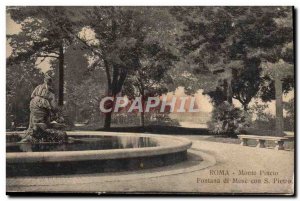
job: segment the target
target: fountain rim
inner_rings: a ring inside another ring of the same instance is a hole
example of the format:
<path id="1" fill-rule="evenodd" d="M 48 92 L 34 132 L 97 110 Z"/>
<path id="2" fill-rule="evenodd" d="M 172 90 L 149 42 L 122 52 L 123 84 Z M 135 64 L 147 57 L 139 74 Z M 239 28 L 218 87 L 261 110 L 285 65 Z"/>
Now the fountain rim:
<path id="1" fill-rule="evenodd" d="M 80 136 L 84 135 L 91 136 L 125 136 L 144 137 L 148 137 L 153 138 L 164 144 L 159 146 L 153 147 L 134 148 L 118 149 L 103 150 L 71 151 L 43 152 L 14 152 L 6 153 L 6 161 L 9 165 L 9 163 L 23 163 L 46 162 L 68 162 L 75 161 L 98 160 L 125 159 L 131 158 L 144 157 L 155 156 L 180 152 L 185 151 L 192 146 L 192 142 L 185 138 L 175 136 L 163 135 L 150 134 L 138 133 L 122 133 L 95 131 L 67 131 L 67 136 Z M 7 132 L 7 134 L 18 133 L 16 132 Z M 20 132 L 17 134 L 21 134 Z"/>

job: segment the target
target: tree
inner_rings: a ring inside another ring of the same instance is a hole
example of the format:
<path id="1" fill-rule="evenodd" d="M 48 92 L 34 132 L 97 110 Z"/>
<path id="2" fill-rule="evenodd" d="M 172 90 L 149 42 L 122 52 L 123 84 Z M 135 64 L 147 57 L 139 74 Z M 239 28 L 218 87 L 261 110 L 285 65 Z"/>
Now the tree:
<path id="1" fill-rule="evenodd" d="M 135 73 L 130 75 L 125 82 L 124 87 L 123 94 L 128 96 L 130 100 L 135 98 L 134 97 L 138 96 L 142 97 L 142 101 L 143 107 L 148 97 L 159 96 L 170 91 L 176 90 L 175 89 L 172 76 L 169 73 L 171 67 L 173 63 L 177 58 L 177 57 L 167 50 L 162 47 L 157 43 L 151 43 L 149 44 L 143 44 L 139 55 L 138 56 L 139 62 L 139 66 Z M 145 124 L 145 116 L 144 112 L 145 106 L 141 114 L 141 124 L 143 128 Z"/>
<path id="2" fill-rule="evenodd" d="M 107 95 L 112 96 L 115 100 L 117 96 L 121 91 L 126 79 L 129 74 L 134 74 L 138 69 L 142 67 L 140 64 L 140 56 L 145 41 L 148 40 L 147 44 L 153 44 L 157 43 L 158 39 L 162 39 L 162 31 L 168 27 L 166 8 L 153 8 L 141 7 L 137 8 L 129 7 L 93 7 L 84 12 L 84 18 L 79 22 L 80 26 L 87 26 L 94 32 L 95 36 L 94 44 L 77 35 L 77 39 L 85 44 L 87 48 L 93 52 L 95 61 L 94 65 L 103 66 L 106 72 L 107 88 Z M 106 113 L 104 127 L 109 129 L 111 122 L 111 112 Z M 109 107 L 114 107 L 114 100 Z M 146 37 L 150 35 L 152 37 Z"/>
<path id="3" fill-rule="evenodd" d="M 99 103 L 101 95 L 105 93 L 105 91 L 102 86 L 105 85 L 105 73 L 103 69 L 98 66 L 93 65 L 90 61 L 90 51 L 84 47 L 82 43 L 78 41 L 74 41 L 71 45 L 66 48 L 65 53 L 65 75 L 64 79 L 65 85 L 64 89 L 65 93 L 64 99 L 65 103 L 63 109 L 66 121 L 72 125 L 76 122 L 93 122 L 98 121 L 100 117 L 99 114 Z M 58 72 L 58 62 L 54 60 L 51 64 L 51 69 L 47 73 L 56 75 Z M 54 82 L 58 81 L 55 78 Z"/>
<path id="4" fill-rule="evenodd" d="M 240 131 L 242 129 L 248 124 L 247 120 L 243 114 L 242 110 L 238 108 L 236 108 L 231 104 L 226 101 L 222 103 L 219 106 L 214 108 L 212 112 L 212 117 L 210 121 L 208 123 L 208 127 L 211 132 L 215 134 L 221 134 L 226 135 L 232 137 L 237 137 L 237 135 Z"/>
<path id="5" fill-rule="evenodd" d="M 256 58 L 253 58 L 245 60 L 244 65 L 244 69 L 236 72 L 233 72 L 232 88 L 233 92 L 233 98 L 237 99 L 243 106 L 244 111 L 248 111 L 248 106 L 253 97 L 255 97 L 259 90 L 262 82 L 262 78 L 260 77 L 261 73 L 260 63 L 261 63 L 260 59 Z"/>
<path id="6" fill-rule="evenodd" d="M 280 136 L 284 135 L 283 130 L 283 102 L 282 97 L 283 93 L 282 86 L 282 79 L 286 76 L 291 75 L 293 72 L 293 65 L 283 61 L 281 58 L 278 62 L 274 63 L 266 62 L 265 65 L 265 69 L 266 73 L 269 73 L 274 80 L 275 84 L 276 110 L 276 136 Z"/>
<path id="7" fill-rule="evenodd" d="M 274 83 L 276 106 L 276 130 L 275 135 L 280 136 L 284 135 L 283 130 L 283 105 L 282 101 L 283 89 L 283 81 L 293 81 L 292 77 L 293 77 L 294 68 L 293 59 L 293 42 L 292 7 L 282 7 L 278 8 L 274 8 L 272 14 L 272 18 L 269 13 L 270 20 L 267 28 L 268 33 L 263 33 L 265 34 L 257 38 L 264 41 L 264 46 L 259 45 L 254 43 L 249 44 L 250 50 L 252 54 L 259 55 L 262 59 L 263 74 L 272 79 Z"/>
<path id="8" fill-rule="evenodd" d="M 178 39 L 182 53 L 187 61 L 183 62 L 186 66 L 192 66 L 190 71 L 196 73 L 195 79 L 200 81 L 201 83 L 194 84 L 195 88 L 204 88 L 213 99 L 219 98 L 221 101 L 217 102 L 217 105 L 224 100 L 232 103 L 232 97 L 236 98 L 243 104 L 245 109 L 250 101 L 265 84 L 265 79 L 269 79 L 274 80 L 275 84 L 276 98 L 276 116 L 277 121 L 276 132 L 277 135 L 282 135 L 282 85 L 281 80 L 285 78 L 278 75 L 280 71 L 285 74 L 284 66 L 288 66 L 287 63 L 292 63 L 292 41 L 293 37 L 292 16 L 292 7 L 216 7 L 180 8 L 174 8 L 173 13 L 184 25 L 183 33 Z M 266 72 L 263 68 L 266 63 L 269 67 L 269 75 L 265 76 Z M 247 72 L 251 69 L 251 77 L 247 76 Z M 254 66 L 246 67 L 249 63 Z"/>
<path id="9" fill-rule="evenodd" d="M 8 36 L 11 45 L 13 49 L 11 59 L 15 62 L 23 61 L 29 59 L 42 62 L 47 58 L 58 60 L 59 66 L 59 75 L 58 105 L 63 106 L 64 84 L 64 54 L 66 47 L 72 42 L 72 38 L 64 29 L 71 29 L 71 24 L 66 11 L 65 7 L 13 7 L 8 9 L 12 19 L 22 25 L 20 33 Z"/>
<path id="10" fill-rule="evenodd" d="M 184 84 L 185 81 L 189 86 L 187 91 L 193 93 L 200 88 L 204 89 L 204 93 L 210 95 L 213 101 L 217 103 L 222 102 L 225 100 L 232 104 L 233 92 L 232 88 L 233 72 L 240 71 L 244 64 L 243 58 L 239 57 L 236 54 L 232 56 L 232 46 L 238 36 L 237 31 L 234 25 L 233 21 L 238 16 L 234 16 L 230 11 L 231 7 L 176 7 L 171 11 L 183 25 L 183 31 L 178 37 L 178 44 L 180 51 L 184 58 L 179 64 L 180 68 L 185 69 L 185 71 L 189 71 L 189 73 L 183 73 L 188 76 L 183 77 L 184 81 L 179 84 Z M 199 81 L 195 83 L 186 82 L 187 79 L 195 80 Z M 244 8 L 237 8 L 242 12 Z M 194 78 L 187 78 L 190 76 Z"/>
<path id="11" fill-rule="evenodd" d="M 287 29 L 283 29 L 276 26 L 276 18 L 282 19 L 283 11 L 290 8 L 285 8 L 267 7 L 210 7 L 184 8 L 176 7 L 172 11 L 179 21 L 183 23 L 183 32 L 178 38 L 178 43 L 185 60 L 180 64 L 186 66 L 185 70 L 189 68 L 194 80 L 199 80 L 200 83 L 193 84 L 192 92 L 202 87 L 205 93 L 211 96 L 214 102 L 220 103 L 224 100 L 232 102 L 231 97 L 235 98 L 240 101 L 246 110 L 248 105 L 251 100 L 265 84 L 266 77 L 261 76 L 262 72 L 261 64 L 264 57 L 256 53 L 273 45 L 277 45 L 286 38 L 282 37 L 282 33 L 289 33 L 284 37 L 289 38 L 293 31 Z"/>

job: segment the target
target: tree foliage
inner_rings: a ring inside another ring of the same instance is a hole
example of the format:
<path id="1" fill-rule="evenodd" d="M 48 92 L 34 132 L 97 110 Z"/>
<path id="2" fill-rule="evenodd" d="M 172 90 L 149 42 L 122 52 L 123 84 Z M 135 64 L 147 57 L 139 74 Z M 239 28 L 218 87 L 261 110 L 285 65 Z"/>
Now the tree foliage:
<path id="1" fill-rule="evenodd" d="M 17 34 L 9 35 L 8 40 L 13 50 L 7 61 L 8 77 L 7 93 L 16 100 L 19 83 L 12 77 L 17 76 L 24 76 L 22 80 L 28 88 L 39 83 L 42 75 L 35 67 L 40 62 L 50 58 L 55 76 L 59 84 L 58 89 L 61 104 L 63 94 L 65 94 L 66 109 L 70 116 L 77 117 L 71 110 L 75 107 L 86 116 L 91 112 L 96 112 L 97 105 L 103 92 L 103 83 L 106 83 L 105 95 L 115 97 L 121 94 L 131 97 L 139 95 L 144 96 L 157 96 L 173 90 L 179 86 L 184 86 L 187 94 L 193 94 L 200 89 L 204 89 L 204 93 L 209 95 L 216 105 L 220 105 L 227 101 L 230 105 L 233 98 L 238 100 L 246 110 L 253 97 L 258 97 L 265 101 L 275 100 L 275 77 L 280 75 L 283 82 L 283 92 L 287 93 L 294 88 L 293 67 L 293 44 L 292 7 L 108 7 L 54 7 L 40 7 L 9 7 L 7 11 L 14 21 L 21 24 L 21 31 Z M 105 117 L 105 127 L 109 129 L 112 114 L 108 113 Z M 32 74 L 32 81 L 28 80 Z"/>
<path id="2" fill-rule="evenodd" d="M 13 20 L 21 25 L 21 30 L 18 34 L 8 35 L 9 42 L 13 50 L 9 60 L 10 62 L 17 63 L 21 61 L 31 60 L 36 63 L 38 62 L 42 62 L 46 59 L 58 60 L 59 66 L 59 75 L 58 102 L 61 107 L 63 105 L 64 73 L 64 52 L 66 47 L 72 43 L 73 37 L 65 30 L 71 28 L 72 24 L 70 20 L 72 16 L 72 13 L 64 7 L 57 7 L 12 7 L 8 8 L 8 12 Z"/>
<path id="3" fill-rule="evenodd" d="M 21 24 L 21 31 L 17 34 L 9 35 L 7 36 L 13 49 L 12 57 L 16 62 L 18 59 L 23 60 L 30 58 L 37 60 L 37 58 L 46 58 L 44 57 L 58 58 L 59 54 L 59 47 L 64 43 L 70 44 L 73 38 L 67 33 L 63 30 L 71 26 L 68 16 L 64 7 L 12 7 L 7 10 L 13 20 L 17 23 Z"/>
<path id="4" fill-rule="evenodd" d="M 237 134 L 249 124 L 248 120 L 242 110 L 238 108 L 236 108 L 231 104 L 225 101 L 216 107 L 214 109 L 212 112 L 212 116 L 211 121 L 208 122 L 208 127 L 211 132 L 215 134 L 222 135 L 226 135 L 232 137 L 237 137 Z"/>
<path id="5" fill-rule="evenodd" d="M 136 89 L 142 89 L 141 79 L 147 82 L 147 77 L 152 76 L 152 80 L 157 84 L 150 83 L 153 87 L 157 85 L 158 79 L 163 80 L 159 77 L 163 76 L 165 69 L 171 65 L 168 60 L 172 59 L 172 55 L 168 49 L 170 45 L 166 43 L 162 40 L 163 37 L 168 38 L 165 34 L 170 34 L 165 31 L 170 25 L 164 9 L 141 7 L 137 8 L 125 7 L 93 7 L 84 12 L 84 19 L 80 21 L 90 28 L 95 34 L 95 39 L 93 43 L 79 37 L 77 38 L 84 43 L 88 49 L 92 50 L 95 58 L 94 65 L 103 66 L 106 72 L 107 88 L 107 95 L 115 97 L 120 93 L 126 80 L 131 86 L 127 85 L 126 91 L 127 95 L 134 92 L 132 89 L 134 80 L 140 80 L 139 85 L 135 85 Z M 106 115 L 105 127 L 110 128 L 111 112 Z M 157 58 L 159 61 L 152 60 Z M 114 103 L 110 104 L 112 108 Z M 171 41 L 169 39 L 165 41 Z"/>
<path id="6" fill-rule="evenodd" d="M 178 44 L 184 59 L 178 64 L 190 73 L 178 84 L 187 83 L 186 90 L 193 92 L 199 88 L 203 88 L 205 93 L 211 96 L 214 101 L 218 103 L 226 99 L 228 94 L 240 101 L 245 109 L 253 97 L 261 90 L 262 96 L 266 100 L 266 93 L 273 93 L 272 96 L 268 94 L 269 100 L 274 98 L 274 91 L 271 91 L 272 87 L 272 83 L 268 83 L 270 77 L 264 75 L 261 63 L 265 61 L 277 61 L 282 58 L 292 61 L 292 46 L 287 44 L 291 43 L 293 31 L 291 22 L 292 18 L 292 9 L 289 7 L 183 7 L 175 7 L 171 11 L 183 25 L 182 33 L 178 37 Z M 289 90 L 292 84 L 291 78 L 287 78 L 285 84 L 285 89 Z M 228 87 L 232 87 L 232 91 L 228 91 Z M 186 80 L 193 80 L 190 82 L 186 82 Z"/>

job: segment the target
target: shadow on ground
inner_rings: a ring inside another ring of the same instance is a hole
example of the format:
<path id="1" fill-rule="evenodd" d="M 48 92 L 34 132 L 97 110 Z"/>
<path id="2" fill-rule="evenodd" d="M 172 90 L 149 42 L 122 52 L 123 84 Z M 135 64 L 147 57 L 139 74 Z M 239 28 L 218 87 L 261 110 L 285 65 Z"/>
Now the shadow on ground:
<path id="1" fill-rule="evenodd" d="M 164 126 L 154 125 L 156 126 L 134 127 L 118 127 L 106 129 L 102 128 L 101 129 L 97 129 L 97 131 L 119 132 L 140 133 L 149 133 L 147 132 L 154 134 L 163 134 L 182 135 L 195 135 L 193 134 L 200 135 L 210 135 L 208 129 L 204 128 L 188 128 L 172 126 Z"/>

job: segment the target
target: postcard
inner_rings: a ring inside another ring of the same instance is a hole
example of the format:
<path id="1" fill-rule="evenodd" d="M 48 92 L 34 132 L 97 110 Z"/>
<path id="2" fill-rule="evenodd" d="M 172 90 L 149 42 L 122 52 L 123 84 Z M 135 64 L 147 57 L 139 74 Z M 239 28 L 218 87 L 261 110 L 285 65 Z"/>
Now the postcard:
<path id="1" fill-rule="evenodd" d="M 294 146 L 295 120 L 295 53 L 294 7 L 288 6 L 95 6 L 6 6 L 6 191 L 7 195 L 32 193 L 109 195 L 113 194 L 138 195 L 270 195 L 293 196 L 295 192 L 295 150 Z"/>

